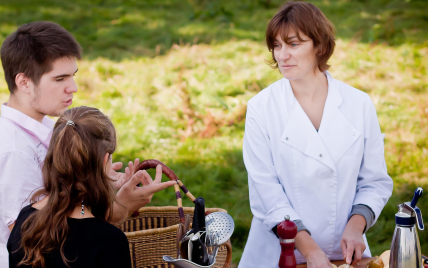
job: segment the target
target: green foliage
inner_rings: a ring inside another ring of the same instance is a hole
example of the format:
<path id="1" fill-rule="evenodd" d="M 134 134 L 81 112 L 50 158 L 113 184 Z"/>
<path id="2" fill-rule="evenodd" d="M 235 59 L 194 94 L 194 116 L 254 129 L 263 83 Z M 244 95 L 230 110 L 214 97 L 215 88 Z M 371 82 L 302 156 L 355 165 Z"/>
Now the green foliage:
<path id="1" fill-rule="evenodd" d="M 154 56 L 166 53 L 173 44 L 196 43 L 226 43 L 232 38 L 244 40 L 262 41 L 268 21 L 285 1 L 281 0 L 242 0 L 238 1 L 216 0 L 190 0 L 186 1 L 172 0 L 147 0 L 143 1 L 131 0 L 78 0 L 74 1 L 46 0 L 35 1 L 31 0 L 1 0 L 0 5 L 0 43 L 18 25 L 38 20 L 49 20 L 59 23 L 74 34 L 84 49 L 85 57 L 92 59 L 102 56 L 115 60 L 132 59 L 142 56 Z M 390 45 L 399 45 L 405 43 L 413 43 L 424 44 L 428 38 L 428 6 L 425 0 L 404 1 L 400 0 L 353 1 L 347 0 L 314 0 L 310 2 L 318 6 L 335 25 L 338 34 L 342 39 L 373 43 L 384 42 Z"/>
<path id="2" fill-rule="evenodd" d="M 172 168 L 195 196 L 204 196 L 208 206 L 225 208 L 235 219 L 236 229 L 232 239 L 234 248 L 233 261 L 238 263 L 247 238 L 252 216 L 249 206 L 247 176 L 242 157 L 242 142 L 244 130 L 246 102 L 258 92 L 281 77 L 278 71 L 270 69 L 264 62 L 271 56 L 263 44 L 264 29 L 282 1 L 254 0 L 235 1 L 173 0 L 154 1 L 120 0 L 99 0 L 66 2 L 57 0 L 22 1 L 1 0 L 0 9 L 0 42 L 20 24 L 36 20 L 51 20 L 59 23 L 72 32 L 84 48 L 84 59 L 79 62 L 79 71 L 75 79 L 79 87 L 74 106 L 87 105 L 97 107 L 110 116 L 117 129 L 119 144 L 113 160 L 126 162 L 136 157 L 142 159 L 157 158 Z M 427 41 L 428 15 L 427 5 L 422 1 L 379 0 L 373 1 L 322 0 L 314 2 L 337 27 L 337 48 L 330 62 L 332 76 L 368 93 L 375 103 L 382 131 L 385 135 L 385 155 L 389 172 L 395 183 L 394 192 L 376 224 L 366 233 L 373 254 L 379 254 L 390 247 L 397 203 L 410 200 L 417 184 L 428 190 L 428 45 Z M 152 205 L 175 205 L 175 197 L 172 188 L 154 195 Z M 418 203 L 428 224 L 428 195 L 424 195 Z M 428 232 L 419 232 L 423 253 L 428 253 Z M 5 102 L 8 96 L 6 82 L 0 79 L 0 99 Z M 188 199 L 184 198 L 184 205 L 192 206 Z"/>
<path id="3" fill-rule="evenodd" d="M 221 1 L 196 0 L 188 0 L 189 4 L 191 5 L 193 9 L 193 13 L 191 17 L 189 18 L 193 19 L 197 19 L 199 18 L 203 20 L 207 20 L 222 16 L 222 20 L 225 22 L 230 22 L 234 14 L 233 12 L 226 10 Z"/>

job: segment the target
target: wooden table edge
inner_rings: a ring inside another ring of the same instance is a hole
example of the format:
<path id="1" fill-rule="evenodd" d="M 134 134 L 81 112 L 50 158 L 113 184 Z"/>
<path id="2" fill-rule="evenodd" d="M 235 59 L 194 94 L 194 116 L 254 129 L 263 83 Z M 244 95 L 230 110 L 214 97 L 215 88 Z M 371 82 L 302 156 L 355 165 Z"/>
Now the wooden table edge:
<path id="1" fill-rule="evenodd" d="M 369 261 L 375 258 L 364 258 L 355 266 L 352 267 L 357 268 L 366 268 Z M 346 263 L 344 262 L 346 261 L 341 260 L 343 261 L 332 261 L 330 262 L 338 266 Z M 298 263 L 297 268 L 305 268 L 308 266 L 305 264 L 299 264 Z"/>

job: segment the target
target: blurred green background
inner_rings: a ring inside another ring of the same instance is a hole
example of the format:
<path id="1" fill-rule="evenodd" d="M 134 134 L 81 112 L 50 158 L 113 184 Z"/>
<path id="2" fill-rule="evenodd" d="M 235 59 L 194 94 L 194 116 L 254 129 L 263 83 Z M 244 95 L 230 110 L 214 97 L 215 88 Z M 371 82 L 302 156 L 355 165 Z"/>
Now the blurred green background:
<path id="1" fill-rule="evenodd" d="M 49 0 L 28 1 L 18 0 L 0 0 L 0 43 L 21 24 L 39 20 L 48 20 L 58 23 L 74 34 L 84 50 L 84 58 L 78 63 L 79 69 L 76 78 L 79 88 L 73 106 L 87 105 L 97 107 L 111 117 L 118 131 L 119 145 L 114 160 L 126 162 L 137 157 L 141 159 L 159 159 L 171 167 L 195 196 L 204 196 L 209 207 L 220 207 L 228 210 L 235 220 L 236 228 L 232 238 L 234 266 L 239 262 L 248 234 L 252 217 L 248 197 L 247 174 L 242 158 L 242 140 L 244 132 L 246 102 L 265 87 L 282 77 L 279 72 L 271 69 L 263 62 L 271 57 L 264 44 L 264 32 L 269 20 L 285 1 L 271 0 L 187 0 L 81 0 L 71 1 Z M 335 25 L 337 32 L 337 47 L 330 61 L 330 71 L 334 77 L 368 93 L 376 105 L 381 128 L 385 135 L 385 154 L 389 173 L 394 180 L 394 192 L 376 224 L 367 234 L 372 253 L 378 255 L 389 248 L 395 224 L 394 217 L 397 203 L 410 200 L 416 186 L 424 186 L 427 194 L 418 201 L 428 225 L 428 2 L 423 0 L 320 0 L 310 2 L 318 6 Z M 153 197 L 152 205 L 176 205 L 173 189 L 167 189 Z M 423 253 L 428 254 L 428 231 L 419 232 Z M 7 102 L 8 90 L 3 77 L 0 81 L 0 101 Z M 191 202 L 184 197 L 184 205 L 191 206 Z"/>

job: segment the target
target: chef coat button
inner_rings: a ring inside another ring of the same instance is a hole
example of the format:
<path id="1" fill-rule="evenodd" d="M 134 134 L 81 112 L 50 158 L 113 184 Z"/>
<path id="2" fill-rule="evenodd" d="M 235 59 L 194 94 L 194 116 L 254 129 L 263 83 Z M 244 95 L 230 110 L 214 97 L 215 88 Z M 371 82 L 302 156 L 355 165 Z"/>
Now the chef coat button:
<path id="1" fill-rule="evenodd" d="M 356 136 L 354 135 L 356 134 L 353 130 L 352 135 L 352 136 Z"/>
<path id="2" fill-rule="evenodd" d="M 334 187 L 334 183 L 332 183 L 329 185 L 333 188 Z"/>
<path id="3" fill-rule="evenodd" d="M 322 157 L 322 154 L 320 154 L 319 157 Z"/>
<path id="4" fill-rule="evenodd" d="M 333 221 L 330 221 L 329 224 L 331 226 L 334 224 Z"/>
<path id="5" fill-rule="evenodd" d="M 288 137 L 286 137 L 286 140 L 288 140 Z"/>

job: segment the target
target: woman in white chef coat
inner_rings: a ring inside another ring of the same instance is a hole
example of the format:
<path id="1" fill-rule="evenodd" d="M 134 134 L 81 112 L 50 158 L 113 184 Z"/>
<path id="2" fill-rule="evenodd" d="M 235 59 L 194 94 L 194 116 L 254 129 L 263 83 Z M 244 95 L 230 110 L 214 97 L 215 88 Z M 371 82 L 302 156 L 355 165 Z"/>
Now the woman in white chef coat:
<path id="1" fill-rule="evenodd" d="M 280 246 L 276 233 L 276 226 L 288 215 L 299 226 L 295 242 L 297 263 L 308 262 L 308 267 L 331 268 L 330 260 L 345 260 L 350 264 L 354 253 L 354 264 L 364 257 L 371 256 L 364 233 L 375 222 L 392 193 L 393 182 L 387 172 L 384 156 L 384 144 L 373 102 L 367 94 L 333 78 L 328 71 L 327 61 L 334 51 L 334 27 L 319 9 L 312 4 L 299 2 L 289 2 L 270 21 L 266 34 L 267 45 L 272 54 L 272 66 L 279 69 L 284 78 L 274 83 L 259 93 L 248 102 L 243 149 L 244 160 L 248 175 L 251 210 L 254 216 L 249 236 L 239 267 L 244 268 L 277 267 L 280 253 Z"/>

